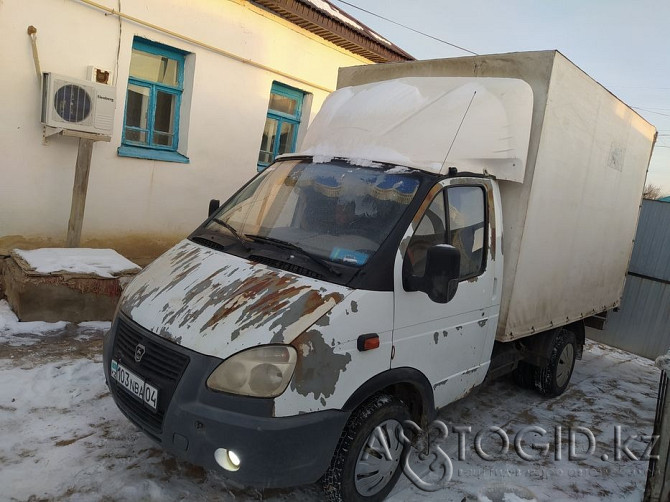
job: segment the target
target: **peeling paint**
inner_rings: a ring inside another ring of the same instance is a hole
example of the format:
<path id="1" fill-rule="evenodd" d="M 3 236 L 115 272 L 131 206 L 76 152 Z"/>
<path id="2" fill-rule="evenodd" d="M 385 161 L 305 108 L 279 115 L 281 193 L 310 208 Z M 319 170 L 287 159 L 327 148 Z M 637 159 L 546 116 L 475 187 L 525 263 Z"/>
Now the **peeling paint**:
<path id="1" fill-rule="evenodd" d="M 480 327 L 484 327 L 487 323 L 488 319 L 484 319 L 479 321 L 478 322 L 478 323 Z"/>
<path id="2" fill-rule="evenodd" d="M 442 333 L 444 338 L 447 338 L 448 334 L 448 331 L 446 330 L 445 329 Z"/>
<path id="3" fill-rule="evenodd" d="M 358 311 L 358 305 L 356 301 L 351 301 L 351 309 L 353 313 L 357 313 Z"/>
<path id="4" fill-rule="evenodd" d="M 351 360 L 351 354 L 336 354 L 333 348 L 325 343 L 322 334 L 318 330 L 312 329 L 298 336 L 292 343 L 299 355 L 290 388 L 304 396 L 313 394 L 314 399 L 327 398 L 335 392 L 335 388 L 341 374 Z"/>
<path id="5" fill-rule="evenodd" d="M 461 326 L 457 326 L 455 329 L 458 331 L 462 331 L 463 327 Z"/>
<path id="6" fill-rule="evenodd" d="M 122 311 L 149 330 L 186 347 L 219 357 L 226 357 L 234 347 L 227 348 L 240 337 L 244 346 L 236 345 L 238 349 L 262 343 L 288 343 L 318 321 L 323 327 L 330 322 L 327 313 L 351 291 L 346 287 L 328 284 L 285 271 L 281 271 L 185 241 L 171 249 L 140 274 L 137 280 L 128 287 L 121 301 Z M 241 337 L 247 333 L 253 336 Z"/>
<path id="7" fill-rule="evenodd" d="M 436 331 L 433 336 L 434 340 L 434 342 L 437 346 L 439 339 L 439 333 Z"/>
<path id="8" fill-rule="evenodd" d="M 331 313 L 329 310 L 328 312 L 319 318 L 315 323 L 317 326 L 324 327 L 328 326 L 330 323 L 330 317 Z"/>
<path id="9" fill-rule="evenodd" d="M 491 261 L 495 261 L 496 257 L 497 239 L 496 230 L 495 207 L 494 195 L 491 183 L 486 183 L 488 207 L 488 217 L 490 233 L 489 240 L 489 253 Z"/>

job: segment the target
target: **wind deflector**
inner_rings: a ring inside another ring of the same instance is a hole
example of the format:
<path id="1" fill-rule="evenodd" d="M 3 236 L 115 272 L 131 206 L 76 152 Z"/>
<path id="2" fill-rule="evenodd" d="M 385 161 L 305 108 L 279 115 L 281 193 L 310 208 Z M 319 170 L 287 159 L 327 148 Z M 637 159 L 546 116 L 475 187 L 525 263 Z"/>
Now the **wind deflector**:
<path id="1" fill-rule="evenodd" d="M 300 151 L 296 155 L 358 159 L 402 165 L 436 173 L 446 173 L 448 167 L 455 167 L 459 170 L 492 175 L 499 179 L 523 182 L 531 126 L 533 95 L 531 87 L 523 80 L 507 78 L 441 77 L 409 77 L 338 89 L 328 97 L 307 132 Z"/>

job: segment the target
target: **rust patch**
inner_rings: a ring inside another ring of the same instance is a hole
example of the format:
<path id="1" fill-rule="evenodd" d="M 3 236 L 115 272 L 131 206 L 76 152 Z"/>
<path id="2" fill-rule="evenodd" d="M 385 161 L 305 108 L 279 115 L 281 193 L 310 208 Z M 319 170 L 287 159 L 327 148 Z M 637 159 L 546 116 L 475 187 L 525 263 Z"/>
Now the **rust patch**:
<path id="1" fill-rule="evenodd" d="M 241 331 L 255 325 L 260 324 L 280 314 L 282 309 L 290 303 L 290 299 L 297 295 L 308 286 L 293 286 L 296 280 L 288 276 L 280 276 L 269 272 L 260 276 L 254 275 L 247 278 L 238 280 L 224 286 L 213 293 L 213 297 L 203 308 L 224 301 L 219 308 L 203 326 L 200 331 L 216 326 L 220 321 L 235 311 L 240 311 L 240 321 L 237 328 L 231 335 L 231 340 L 237 339 Z"/>
<path id="2" fill-rule="evenodd" d="M 323 335 L 317 330 L 309 330 L 296 338 L 291 344 L 296 348 L 298 355 L 295 372 L 290 387 L 301 395 L 306 396 L 313 394 L 315 400 L 329 397 L 335 392 L 335 388 L 341 374 L 351 360 L 351 354 L 335 354 L 334 348 L 327 345 L 323 339 Z"/>
<path id="3" fill-rule="evenodd" d="M 274 335 L 271 341 L 279 343 L 284 341 L 283 335 L 286 329 L 302 318 L 308 316 L 320 307 L 332 299 L 335 302 L 333 306 L 341 302 L 345 297 L 339 293 L 333 293 L 323 296 L 316 291 L 310 290 L 297 299 L 287 308 L 280 312 L 276 313 L 281 315 L 276 318 L 270 326 L 268 331 L 272 331 L 279 326 L 280 328 Z M 318 325 L 329 325 L 329 319 L 325 317 L 324 324 Z M 317 325 L 325 316 L 324 314 L 317 322 Z"/>

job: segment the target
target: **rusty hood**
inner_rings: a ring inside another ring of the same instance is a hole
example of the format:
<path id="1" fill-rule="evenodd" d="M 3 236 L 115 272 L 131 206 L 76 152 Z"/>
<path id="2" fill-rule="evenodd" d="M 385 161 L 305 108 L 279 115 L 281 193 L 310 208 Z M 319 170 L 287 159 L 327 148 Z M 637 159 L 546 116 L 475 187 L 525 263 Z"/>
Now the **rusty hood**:
<path id="1" fill-rule="evenodd" d="M 143 327 L 184 347 L 206 354 L 224 358 L 251 346 L 270 343 L 289 343 L 352 292 L 349 288 L 272 268 L 184 240 L 160 257 L 140 273 L 125 290 L 120 301 L 121 311 Z"/>

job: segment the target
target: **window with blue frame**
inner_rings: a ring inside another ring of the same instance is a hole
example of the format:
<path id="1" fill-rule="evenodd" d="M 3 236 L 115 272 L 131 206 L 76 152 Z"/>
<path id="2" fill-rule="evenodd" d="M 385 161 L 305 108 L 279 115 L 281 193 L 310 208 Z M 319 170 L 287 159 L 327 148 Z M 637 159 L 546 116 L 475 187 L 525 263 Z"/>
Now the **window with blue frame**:
<path id="1" fill-rule="evenodd" d="M 273 81 L 270 97 L 267 116 L 260 147 L 258 163 L 258 170 L 261 171 L 271 164 L 278 155 L 295 151 L 296 143 L 302 108 L 304 93 L 299 90 Z"/>
<path id="2" fill-rule="evenodd" d="M 179 115 L 183 89 L 185 52 L 140 38 L 136 36 L 133 43 L 127 92 L 124 123 L 122 138 L 122 145 L 119 149 L 119 155 L 183 162 L 188 162 L 187 158 L 177 153 L 179 141 Z"/>

